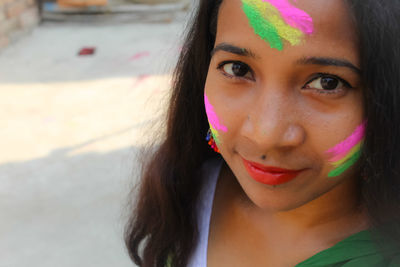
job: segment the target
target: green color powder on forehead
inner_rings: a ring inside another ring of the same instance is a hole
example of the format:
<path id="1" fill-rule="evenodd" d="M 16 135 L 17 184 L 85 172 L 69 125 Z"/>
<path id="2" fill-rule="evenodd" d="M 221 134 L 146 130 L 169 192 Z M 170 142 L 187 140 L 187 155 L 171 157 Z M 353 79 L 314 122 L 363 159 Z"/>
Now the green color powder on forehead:
<path id="1" fill-rule="evenodd" d="M 264 19 L 263 15 L 256 9 L 249 5 L 245 2 L 243 2 L 243 9 L 245 13 L 249 20 L 250 24 L 258 35 L 265 41 L 269 43 L 271 47 L 279 50 L 279 51 L 283 50 L 283 43 L 276 29 L 269 21 Z"/>

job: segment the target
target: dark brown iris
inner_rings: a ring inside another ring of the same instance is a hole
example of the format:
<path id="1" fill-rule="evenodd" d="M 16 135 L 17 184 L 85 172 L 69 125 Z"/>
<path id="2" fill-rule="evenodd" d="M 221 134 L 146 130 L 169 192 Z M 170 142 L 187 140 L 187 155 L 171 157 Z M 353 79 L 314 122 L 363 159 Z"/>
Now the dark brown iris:
<path id="1" fill-rule="evenodd" d="M 248 73 L 249 69 L 250 68 L 246 65 L 238 62 L 236 62 L 232 64 L 232 72 L 233 72 L 235 76 L 243 77 L 244 76 Z"/>
<path id="2" fill-rule="evenodd" d="M 332 90 L 336 89 L 339 84 L 339 82 L 336 78 L 328 77 L 322 77 L 321 80 L 321 84 L 323 89 L 328 90 Z"/>

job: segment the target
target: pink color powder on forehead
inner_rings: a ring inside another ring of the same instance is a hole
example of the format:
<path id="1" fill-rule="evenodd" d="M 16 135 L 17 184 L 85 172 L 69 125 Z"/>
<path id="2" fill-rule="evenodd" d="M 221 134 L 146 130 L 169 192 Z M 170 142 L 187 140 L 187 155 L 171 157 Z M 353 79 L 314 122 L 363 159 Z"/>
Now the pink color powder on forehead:
<path id="1" fill-rule="evenodd" d="M 313 21 L 311 17 L 304 11 L 294 6 L 287 0 L 262 0 L 263 2 L 267 2 L 271 4 L 277 8 L 281 14 L 281 15 L 286 23 L 295 28 L 297 28 L 307 34 L 312 34 L 314 30 Z"/>

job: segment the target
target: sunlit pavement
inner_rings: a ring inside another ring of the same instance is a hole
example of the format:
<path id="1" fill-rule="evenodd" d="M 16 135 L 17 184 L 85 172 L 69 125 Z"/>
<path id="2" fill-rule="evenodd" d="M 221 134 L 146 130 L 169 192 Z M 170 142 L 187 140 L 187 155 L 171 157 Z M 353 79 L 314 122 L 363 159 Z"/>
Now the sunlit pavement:
<path id="1" fill-rule="evenodd" d="M 137 152 L 156 130 L 154 124 L 162 120 L 170 82 L 170 74 L 180 49 L 184 19 L 167 23 L 116 23 L 111 25 L 45 24 L 36 29 L 31 35 L 0 53 L 0 215 L 0 267 L 16 266 L 65 267 L 79 266 L 90 267 L 133 266 L 126 253 L 121 233 L 126 219 L 126 205 L 129 191 L 137 178 Z M 80 48 L 90 46 L 97 48 L 94 55 L 82 57 L 76 56 Z"/>

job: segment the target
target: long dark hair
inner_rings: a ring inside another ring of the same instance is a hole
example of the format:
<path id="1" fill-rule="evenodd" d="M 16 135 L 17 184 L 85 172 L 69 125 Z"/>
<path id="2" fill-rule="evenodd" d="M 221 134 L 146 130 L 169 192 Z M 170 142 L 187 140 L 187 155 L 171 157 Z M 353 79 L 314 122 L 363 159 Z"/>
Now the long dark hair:
<path id="1" fill-rule="evenodd" d="M 347 0 L 356 22 L 360 43 L 360 55 L 363 73 L 362 78 L 365 84 L 364 93 L 364 107 L 366 116 L 368 120 L 365 143 L 363 147 L 363 173 L 364 177 L 362 189 L 362 200 L 369 213 L 371 221 L 377 230 L 396 244 L 400 244 L 400 158 L 399 154 L 400 148 L 400 24 L 400 0 Z"/>
<path id="2" fill-rule="evenodd" d="M 142 168 L 141 181 L 130 219 L 126 227 L 125 238 L 127 248 L 133 261 L 141 267 L 164 267 L 169 257 L 172 266 L 185 266 L 198 239 L 196 203 L 203 183 L 198 171 L 204 161 L 215 156 L 204 139 L 208 128 L 203 99 L 205 82 L 211 57 L 210 53 L 214 46 L 218 11 L 222 0 L 201 0 L 187 32 L 181 55 L 174 73 L 174 84 L 169 106 L 166 124 L 166 133 L 160 145 L 146 161 Z M 347 0 L 358 28 L 360 44 L 360 54 L 365 85 L 364 95 L 365 101 L 365 113 L 368 119 L 367 134 L 362 157 L 362 168 L 364 175 L 362 188 L 363 194 L 363 201 L 375 226 L 385 229 L 391 238 L 400 240 L 400 158 L 398 153 L 400 149 L 400 71 L 400 30 L 399 15 L 400 3 L 396 0 Z"/>

